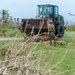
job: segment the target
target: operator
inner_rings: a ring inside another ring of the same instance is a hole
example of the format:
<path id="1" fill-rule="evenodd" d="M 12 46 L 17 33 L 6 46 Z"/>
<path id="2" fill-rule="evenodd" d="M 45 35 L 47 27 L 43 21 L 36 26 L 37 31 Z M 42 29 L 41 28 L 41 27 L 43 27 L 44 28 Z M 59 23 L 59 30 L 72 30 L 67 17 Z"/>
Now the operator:
<path id="1" fill-rule="evenodd" d="M 48 32 L 50 43 L 51 46 L 52 44 L 52 40 L 54 40 L 54 46 L 56 46 L 56 41 L 55 36 L 54 32 L 55 34 L 55 28 L 53 23 L 52 20 L 48 19 L 47 22 Z"/>

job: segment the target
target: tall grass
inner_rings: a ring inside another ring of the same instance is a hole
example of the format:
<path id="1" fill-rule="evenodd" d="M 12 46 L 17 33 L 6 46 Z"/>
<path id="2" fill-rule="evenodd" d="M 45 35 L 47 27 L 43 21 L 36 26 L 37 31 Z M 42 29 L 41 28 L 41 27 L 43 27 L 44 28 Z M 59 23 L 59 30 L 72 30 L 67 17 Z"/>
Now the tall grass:
<path id="1" fill-rule="evenodd" d="M 11 40 L 13 41 L 9 41 L 5 46 L 1 46 L 0 50 L 0 54 L 4 56 L 4 59 L 2 60 L 0 60 L 0 74 L 5 75 L 40 75 L 39 61 L 38 57 L 37 59 L 33 59 L 35 58 L 34 55 L 35 53 L 33 51 L 38 45 L 39 44 L 35 45 L 35 47 L 29 50 L 27 50 L 27 48 L 30 43 L 27 43 L 27 40 L 26 42 Z M 36 62 L 36 66 L 35 64 Z"/>
<path id="2" fill-rule="evenodd" d="M 73 26 L 66 26 L 66 31 L 75 31 L 75 25 L 71 25 Z"/>
<path id="3" fill-rule="evenodd" d="M 24 38 L 24 43 L 23 40 L 21 41 L 18 40 L 17 42 L 14 38 L 14 40 L 5 42 L 6 43 L 0 42 L 1 43 L 0 46 L 0 53 L 1 59 L 3 56 L 3 59 L 0 60 L 0 74 L 5 75 L 72 75 L 70 74 L 74 75 L 75 73 L 75 41 L 72 37 L 72 39 L 68 38 L 64 38 L 61 40 L 66 42 L 66 44 L 57 44 L 57 46 L 56 47 L 52 46 L 50 46 L 49 42 L 42 43 L 41 41 L 37 42 L 34 42 L 34 41 L 38 36 L 39 35 L 35 36 L 32 38 L 31 36 L 25 39 Z M 20 35 L 15 32 L 17 32 L 16 29 L 13 33 L 17 35 L 17 36 L 13 35 L 14 36 L 16 37 L 19 36 Z M 7 32 L 10 33 L 11 33 L 11 32 Z"/>
<path id="4" fill-rule="evenodd" d="M 31 42 L 36 38 L 34 37 L 35 38 L 31 40 L 30 41 L 31 37 L 28 38 L 26 38 L 28 39 L 24 41 L 26 42 L 20 41 L 11 40 L 13 41 L 6 41 L 4 44 L 3 41 L 1 45 L 0 46 L 0 51 L 3 50 L 5 51 L 4 58 L 3 60 L 0 60 L 0 72 L 1 72 L 6 75 L 18 75 L 16 74 L 21 75 L 72 75 L 70 74 L 74 75 L 75 73 L 75 49 L 74 51 L 75 47 L 75 41 L 74 39 L 66 38 L 68 39 L 64 38 L 61 40 L 63 40 L 68 44 L 58 45 L 58 43 L 56 47 L 54 47 L 49 45 L 49 42 L 43 43 L 39 41 L 40 42 Z"/>

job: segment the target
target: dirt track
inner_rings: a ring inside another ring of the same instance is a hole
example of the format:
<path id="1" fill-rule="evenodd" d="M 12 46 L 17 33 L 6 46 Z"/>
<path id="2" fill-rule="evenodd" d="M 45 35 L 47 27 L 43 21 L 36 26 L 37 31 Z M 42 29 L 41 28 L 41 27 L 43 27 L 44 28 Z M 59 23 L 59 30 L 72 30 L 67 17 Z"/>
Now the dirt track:
<path id="1" fill-rule="evenodd" d="M 0 40 L 23 40 L 23 38 L 0 38 Z"/>
<path id="2" fill-rule="evenodd" d="M 62 38 L 75 38 L 75 36 L 65 36 Z"/>
<path id="3" fill-rule="evenodd" d="M 0 40 L 23 40 L 25 38 L 0 38 Z M 75 36 L 65 36 L 62 38 L 75 38 Z M 45 39 L 44 37 L 43 39 Z M 41 39 L 42 39 L 42 38 L 41 37 Z"/>

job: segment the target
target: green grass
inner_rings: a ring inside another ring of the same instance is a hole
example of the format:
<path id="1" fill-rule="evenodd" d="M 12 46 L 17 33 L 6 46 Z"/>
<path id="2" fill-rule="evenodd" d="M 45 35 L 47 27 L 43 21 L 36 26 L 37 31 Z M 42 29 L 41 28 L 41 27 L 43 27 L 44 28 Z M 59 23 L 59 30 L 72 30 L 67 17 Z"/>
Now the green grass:
<path id="1" fill-rule="evenodd" d="M 51 68 L 52 68 L 51 71 L 52 71 L 52 75 L 58 73 L 57 75 L 71 75 L 74 71 L 75 73 L 75 40 L 70 38 L 63 38 L 64 41 L 67 42 L 67 45 L 58 45 L 55 47 L 51 46 L 48 44 L 40 44 L 35 48 L 37 49 L 34 49 L 35 45 L 31 44 L 33 45 L 29 45 L 29 47 L 27 47 L 27 50 L 33 50 L 35 52 L 35 56 L 36 58 L 40 58 L 40 66 L 41 66 L 43 70 L 44 68 L 46 72 L 47 71 Z M 49 75 L 50 75 L 50 72 L 46 73 Z M 54 67 L 52 66 L 57 65 Z M 69 44 L 73 43 L 72 44 L 72 45 Z M 65 73 L 62 73 L 63 72 Z"/>
<path id="2" fill-rule="evenodd" d="M 50 70 L 56 70 L 56 73 L 60 73 L 59 75 L 70 75 L 74 72 L 75 72 L 75 41 L 72 41 L 73 45 L 72 46 L 68 45 L 57 45 L 57 47 L 52 47 L 48 44 L 42 45 L 44 44 L 40 44 L 37 48 L 36 51 L 36 55 L 41 58 L 41 66 L 47 70 L 49 70 L 52 66 L 53 68 Z M 67 39 L 66 43 L 67 41 L 67 43 L 71 43 L 71 39 Z M 70 71 L 62 74 L 60 72 L 63 72 L 68 71 L 69 69 Z M 53 66 L 56 65 L 57 63 L 58 65 L 54 67 Z M 55 73 L 54 71 L 53 74 Z M 66 40 L 65 38 L 64 40 Z M 66 52 L 66 56 L 65 54 Z M 62 59 L 63 57 L 63 61 Z M 70 70 L 74 70 L 72 71 Z"/>
<path id="3" fill-rule="evenodd" d="M 75 25 L 69 25 L 71 26 L 66 26 L 66 31 L 75 31 Z"/>
<path id="4" fill-rule="evenodd" d="M 75 71 L 75 38 L 63 38 L 61 39 L 67 43 L 67 44 L 62 45 L 58 45 L 58 43 L 56 47 L 52 46 L 51 46 L 48 44 L 41 44 L 43 43 L 39 44 L 31 44 L 27 46 L 27 44 L 25 44 L 25 47 L 27 51 L 32 50 L 35 54 L 34 53 L 35 58 L 33 59 L 37 59 L 37 57 L 40 61 L 39 60 L 41 70 L 44 70 L 41 72 L 45 72 L 46 74 L 44 75 L 72 75 Z M 0 47 L 1 47 L 9 43 L 10 42 L 12 41 L 0 41 Z M 17 44 L 21 44 L 22 42 L 23 41 L 19 41 L 17 42 L 16 41 L 12 47 L 13 48 L 16 44 L 17 43 Z M 0 55 L 0 58 L 4 57 Z M 33 47 L 37 46 L 36 47 L 36 48 Z M 66 34 L 68 34 L 67 32 Z"/>
<path id="5" fill-rule="evenodd" d="M 17 28 L 11 28 L 9 29 L 5 32 L 6 36 L 0 36 L 1 37 L 22 37 L 23 35 L 27 35 L 25 33 L 21 33 L 19 29 Z"/>
<path id="6" fill-rule="evenodd" d="M 65 31 L 65 35 L 63 36 L 75 36 L 75 31 Z"/>
<path id="7" fill-rule="evenodd" d="M 21 36 L 25 35 L 25 33 L 21 33 L 19 29 L 17 28 L 13 28 L 9 29 L 6 33 L 7 37 L 16 37 L 14 36 L 19 37 L 23 37 Z"/>

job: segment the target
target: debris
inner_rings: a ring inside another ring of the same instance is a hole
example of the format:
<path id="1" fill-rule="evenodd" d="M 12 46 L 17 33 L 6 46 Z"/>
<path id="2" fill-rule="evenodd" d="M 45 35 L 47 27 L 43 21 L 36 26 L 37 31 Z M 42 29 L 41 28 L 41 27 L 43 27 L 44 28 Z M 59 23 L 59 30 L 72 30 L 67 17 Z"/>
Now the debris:
<path id="1" fill-rule="evenodd" d="M 60 41 L 55 42 L 59 45 L 66 45 L 68 43 L 62 40 Z"/>
<path id="2" fill-rule="evenodd" d="M 23 43 L 22 44 L 22 46 L 21 45 L 21 44 L 16 43 L 18 44 L 16 44 L 14 41 L 13 43 L 9 44 L 9 47 L 7 48 L 9 48 L 6 53 L 5 58 L 6 59 L 1 60 L 0 63 L 0 75 L 41 75 L 39 73 L 40 69 L 38 69 L 39 64 L 36 62 L 40 61 L 37 59 L 33 59 L 34 57 L 34 52 L 30 51 L 26 52 L 25 48 L 23 47 L 27 44 Z M 18 50 L 18 46 L 20 46 L 21 46 L 20 48 Z M 14 43 L 15 43 L 16 46 L 14 46 Z M 13 45 L 13 50 L 12 48 Z M 36 65 L 34 64 L 37 63 Z M 9 52 L 10 50 L 10 54 Z"/>

